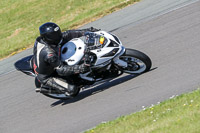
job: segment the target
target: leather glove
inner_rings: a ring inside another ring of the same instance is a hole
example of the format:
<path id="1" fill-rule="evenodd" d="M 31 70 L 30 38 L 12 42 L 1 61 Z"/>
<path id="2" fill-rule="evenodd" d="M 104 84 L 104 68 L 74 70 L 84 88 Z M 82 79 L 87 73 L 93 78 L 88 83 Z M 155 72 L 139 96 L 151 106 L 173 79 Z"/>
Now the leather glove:
<path id="1" fill-rule="evenodd" d="M 86 52 L 84 59 L 84 61 L 85 65 L 89 65 L 90 67 L 91 60 L 90 55 L 87 53 Z"/>
<path id="2" fill-rule="evenodd" d="M 88 64 L 82 63 L 84 64 L 79 65 L 79 73 L 85 73 L 90 71 L 90 65 Z"/>

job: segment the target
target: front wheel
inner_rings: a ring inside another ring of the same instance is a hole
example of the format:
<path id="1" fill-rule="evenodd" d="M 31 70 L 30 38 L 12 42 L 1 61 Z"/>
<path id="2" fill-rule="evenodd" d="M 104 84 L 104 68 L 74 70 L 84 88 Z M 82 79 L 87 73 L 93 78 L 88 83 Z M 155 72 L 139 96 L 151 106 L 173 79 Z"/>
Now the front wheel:
<path id="1" fill-rule="evenodd" d="M 123 68 L 123 70 L 125 73 L 136 74 L 140 74 L 150 70 L 152 63 L 150 58 L 145 54 L 139 51 L 131 49 L 126 49 L 126 51 L 121 57 L 120 55 L 120 59 L 126 62 L 127 62 L 127 67 L 125 68 Z"/>

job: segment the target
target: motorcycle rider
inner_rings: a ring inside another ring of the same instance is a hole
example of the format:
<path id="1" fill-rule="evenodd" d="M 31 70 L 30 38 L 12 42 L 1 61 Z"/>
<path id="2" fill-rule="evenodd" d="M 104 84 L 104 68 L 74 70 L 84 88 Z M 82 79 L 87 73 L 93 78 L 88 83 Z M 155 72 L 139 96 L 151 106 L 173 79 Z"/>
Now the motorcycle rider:
<path id="1" fill-rule="evenodd" d="M 66 92 L 66 95 L 70 95 L 75 94 L 77 90 L 75 85 L 69 84 L 66 83 L 56 77 L 53 77 L 56 71 L 58 75 L 63 76 L 69 76 L 73 74 L 82 73 L 89 71 L 89 67 L 88 65 L 84 63 L 80 65 L 69 66 L 62 63 L 60 59 L 60 47 L 72 39 L 75 38 L 83 36 L 86 32 L 94 32 L 99 30 L 92 27 L 87 29 L 77 30 L 70 30 L 63 32 L 62 33 L 60 28 L 57 24 L 50 22 L 46 22 L 48 23 L 45 23 L 39 27 L 40 36 L 36 39 L 33 52 L 34 54 L 33 61 L 33 65 L 34 71 L 37 76 L 35 81 L 36 87 L 36 92 L 42 92 L 45 88 L 56 89 L 57 91 Z"/>

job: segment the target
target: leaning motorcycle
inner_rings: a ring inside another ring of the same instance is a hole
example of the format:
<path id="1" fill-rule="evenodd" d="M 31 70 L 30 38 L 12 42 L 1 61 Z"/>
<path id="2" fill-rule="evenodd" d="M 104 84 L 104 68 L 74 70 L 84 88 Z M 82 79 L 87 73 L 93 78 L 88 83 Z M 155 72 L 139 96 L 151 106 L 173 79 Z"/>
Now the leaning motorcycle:
<path id="1" fill-rule="evenodd" d="M 71 66 L 81 64 L 86 61 L 90 64 L 90 71 L 82 74 L 76 74 L 69 77 L 62 77 L 63 81 L 68 83 L 70 82 L 78 87 L 77 91 L 71 96 L 74 97 L 78 95 L 81 89 L 96 85 L 100 83 L 108 81 L 113 79 L 125 73 L 137 75 L 146 72 L 150 70 L 152 63 L 150 58 L 145 54 L 137 50 L 126 48 L 122 45 L 122 43 L 117 36 L 107 32 L 103 31 L 99 31 L 97 32 L 90 32 L 86 33 L 83 37 L 73 39 L 65 44 L 61 48 L 61 60 L 66 64 Z M 33 55 L 31 55 L 19 60 L 14 64 L 16 69 L 26 74 L 31 76 L 36 77 L 35 72 L 34 74 L 32 60 Z M 47 88 L 40 92 L 49 97 L 59 99 L 68 99 L 69 97 L 65 93 L 52 88 Z"/>

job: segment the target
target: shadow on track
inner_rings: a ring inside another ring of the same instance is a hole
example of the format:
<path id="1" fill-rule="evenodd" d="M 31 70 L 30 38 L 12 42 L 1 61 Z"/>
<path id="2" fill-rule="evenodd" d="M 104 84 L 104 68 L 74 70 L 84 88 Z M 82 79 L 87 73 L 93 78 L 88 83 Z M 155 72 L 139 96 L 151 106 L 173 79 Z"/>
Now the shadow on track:
<path id="1" fill-rule="evenodd" d="M 109 89 L 111 87 L 115 86 L 124 82 L 126 82 L 140 75 L 126 75 L 122 77 L 120 77 L 115 79 L 104 83 L 94 87 L 92 87 L 88 89 L 84 90 L 78 94 L 79 95 L 71 99 L 63 100 L 59 100 L 51 104 L 51 108 L 52 107 L 59 105 L 64 105 L 76 102 L 81 100 L 89 96 L 94 95 L 105 90 Z M 154 70 L 158 68 L 156 67 L 157 68 L 152 68 L 149 72 Z"/>
<path id="2" fill-rule="evenodd" d="M 64 105 L 76 102 L 81 100 L 89 96 L 94 95 L 107 89 L 109 89 L 109 88 L 117 85 L 132 79 L 136 77 L 137 76 L 131 75 L 127 75 L 113 80 L 111 81 L 109 81 L 94 87 L 92 87 L 79 93 L 79 95 L 71 99 L 64 100 L 60 100 L 53 103 L 51 105 L 52 107 L 62 104 L 60 105 Z"/>

